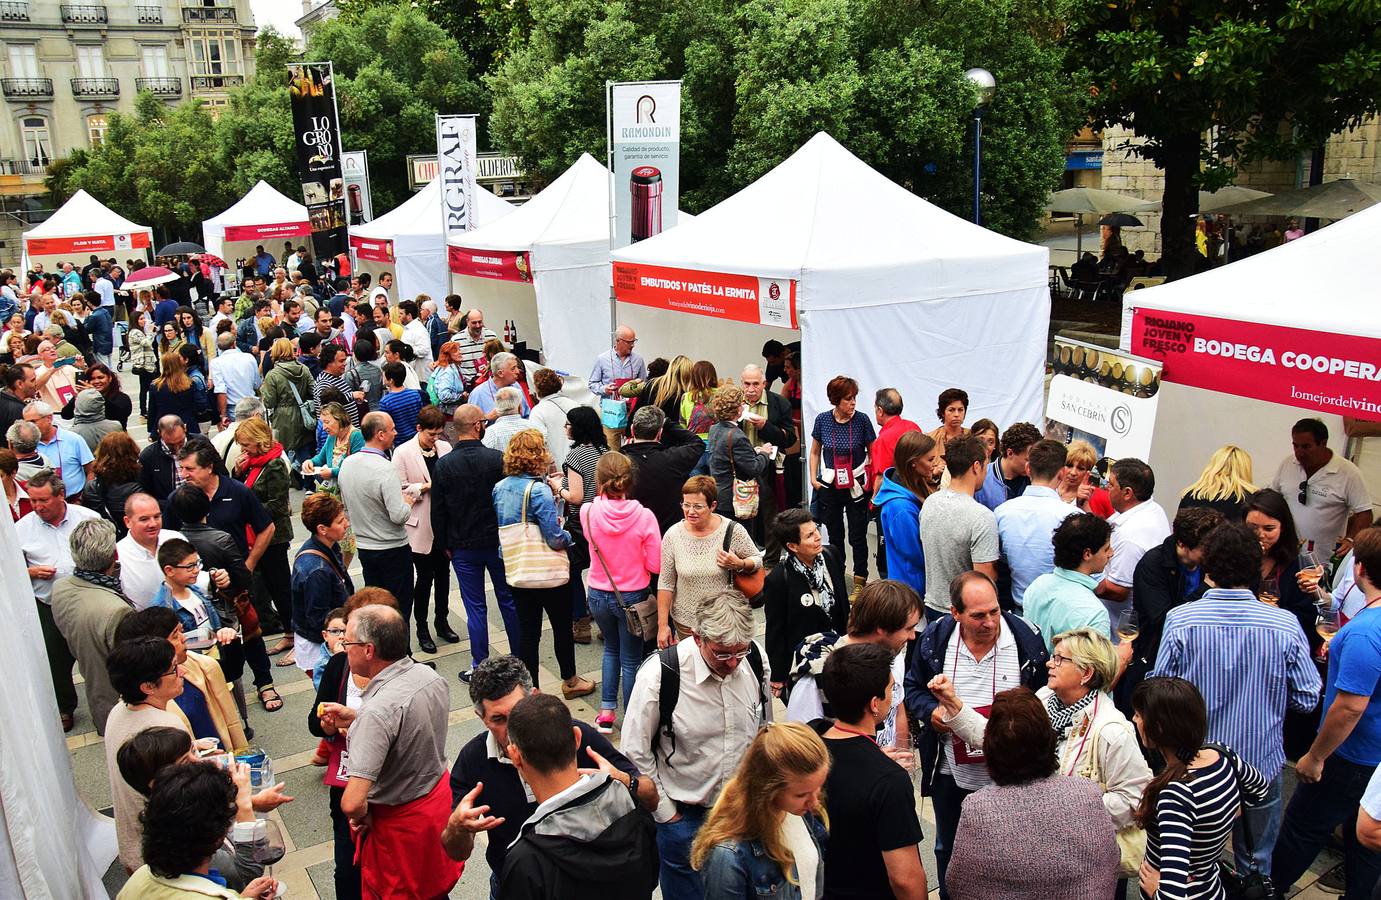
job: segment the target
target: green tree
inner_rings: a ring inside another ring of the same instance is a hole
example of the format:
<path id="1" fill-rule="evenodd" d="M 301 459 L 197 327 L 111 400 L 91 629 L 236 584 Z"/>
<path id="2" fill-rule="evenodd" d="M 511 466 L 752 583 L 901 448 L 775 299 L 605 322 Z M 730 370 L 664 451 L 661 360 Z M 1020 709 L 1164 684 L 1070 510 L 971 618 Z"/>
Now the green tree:
<path id="1" fill-rule="evenodd" d="M 1231 182 L 1239 166 L 1261 159 L 1289 159 L 1321 145 L 1330 134 L 1377 112 L 1381 96 L 1381 2 L 1364 0 L 1071 0 L 1067 40 L 1071 73 L 1093 94 L 1092 119 L 1102 126 L 1127 126 L 1146 141 L 1130 148 L 1164 170 L 1162 253 L 1167 275 L 1178 277 L 1192 273 L 1195 259 L 1193 214 L 1197 211 L 1197 189 L 1214 189 Z"/>
<path id="2" fill-rule="evenodd" d="M 456 40 L 463 53 L 470 61 L 473 73 L 484 73 L 523 44 L 532 25 L 532 19 L 527 0 L 413 0 L 413 5 Z M 341 4 L 342 14 L 347 17 L 368 9 L 396 6 L 398 0 L 345 0 Z"/>

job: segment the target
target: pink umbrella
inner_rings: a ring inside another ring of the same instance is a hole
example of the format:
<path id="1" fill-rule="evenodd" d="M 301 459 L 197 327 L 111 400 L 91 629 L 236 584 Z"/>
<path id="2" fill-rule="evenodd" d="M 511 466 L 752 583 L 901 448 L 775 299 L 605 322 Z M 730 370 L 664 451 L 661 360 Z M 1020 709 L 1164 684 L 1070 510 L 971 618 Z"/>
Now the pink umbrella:
<path id="1" fill-rule="evenodd" d="M 122 289 L 135 289 L 144 288 L 177 280 L 181 276 L 165 267 L 155 266 L 149 266 L 130 273 L 122 285 Z"/>

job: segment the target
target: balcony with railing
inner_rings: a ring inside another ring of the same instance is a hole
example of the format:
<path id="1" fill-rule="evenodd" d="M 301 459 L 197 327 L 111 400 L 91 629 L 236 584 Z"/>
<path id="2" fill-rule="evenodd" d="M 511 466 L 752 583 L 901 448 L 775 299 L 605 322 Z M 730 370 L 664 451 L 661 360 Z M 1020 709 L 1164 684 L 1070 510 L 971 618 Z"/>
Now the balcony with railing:
<path id="1" fill-rule="evenodd" d="M 215 6 L 183 6 L 182 15 L 184 24 L 233 24 L 237 23 L 237 12 L 235 7 L 230 5 L 219 5 Z"/>
<path id="2" fill-rule="evenodd" d="M 0 79 L 0 90 L 7 99 L 22 101 L 49 99 L 53 98 L 53 82 L 51 78 L 29 77 L 31 78 L 6 78 Z"/>
<path id="3" fill-rule="evenodd" d="M 151 24 L 155 25 L 163 23 L 163 10 L 161 6 L 149 5 L 136 5 L 134 9 L 137 23 L 146 25 Z"/>
<path id="4" fill-rule="evenodd" d="M 244 84 L 244 75 L 191 75 L 191 85 L 193 93 L 208 91 L 218 91 L 240 86 Z"/>
<path id="5" fill-rule="evenodd" d="M 135 81 L 137 91 L 148 91 L 159 97 L 177 97 L 182 95 L 182 82 L 180 78 L 174 77 L 137 77 Z"/>
<path id="6" fill-rule="evenodd" d="M 0 21 L 7 22 L 26 22 L 30 20 L 29 5 L 25 0 L 3 0 L 0 4 Z"/>
<path id="7" fill-rule="evenodd" d="M 74 97 L 81 98 L 119 97 L 119 83 L 117 78 L 71 78 L 71 90 Z"/>
<path id="8" fill-rule="evenodd" d="M 42 176 L 47 174 L 48 161 L 35 159 L 0 159 L 0 175 L 19 175 Z"/>
<path id="9" fill-rule="evenodd" d="M 108 25 L 107 7 L 102 4 L 62 4 L 60 8 L 62 21 L 70 25 Z"/>

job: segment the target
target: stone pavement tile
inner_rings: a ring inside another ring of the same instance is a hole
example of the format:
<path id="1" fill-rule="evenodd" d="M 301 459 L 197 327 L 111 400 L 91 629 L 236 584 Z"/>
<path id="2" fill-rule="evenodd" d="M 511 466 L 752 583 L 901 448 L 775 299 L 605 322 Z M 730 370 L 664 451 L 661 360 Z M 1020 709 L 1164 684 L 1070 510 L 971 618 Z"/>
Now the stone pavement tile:
<path id="1" fill-rule="evenodd" d="M 321 783 L 322 769 L 309 766 L 276 776 L 280 782 L 284 782 L 286 794 L 295 798 L 293 802 L 279 808 L 278 813 L 295 846 L 299 848 L 307 848 L 324 843 L 329 849 L 332 839 L 332 825 L 330 817 L 327 787 Z M 291 865 L 291 861 L 285 859 L 283 865 L 285 872 Z"/>

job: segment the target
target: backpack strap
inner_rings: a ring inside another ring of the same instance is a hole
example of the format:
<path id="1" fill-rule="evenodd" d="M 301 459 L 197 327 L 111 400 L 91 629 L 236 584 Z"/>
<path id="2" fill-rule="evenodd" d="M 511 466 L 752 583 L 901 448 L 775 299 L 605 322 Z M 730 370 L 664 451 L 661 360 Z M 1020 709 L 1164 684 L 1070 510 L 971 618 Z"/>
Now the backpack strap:
<path id="1" fill-rule="evenodd" d="M 678 643 L 658 651 L 658 659 L 662 669 L 658 698 L 659 706 L 659 727 L 654 735 L 652 749 L 655 754 L 664 737 L 670 749 L 665 751 L 663 759 L 668 763 L 676 748 L 676 740 L 672 720 L 680 692 L 680 679 Z M 747 661 L 754 674 L 758 689 L 761 720 L 765 721 L 769 708 L 770 698 L 765 681 L 765 667 L 762 653 L 755 641 L 750 641 Z"/>

